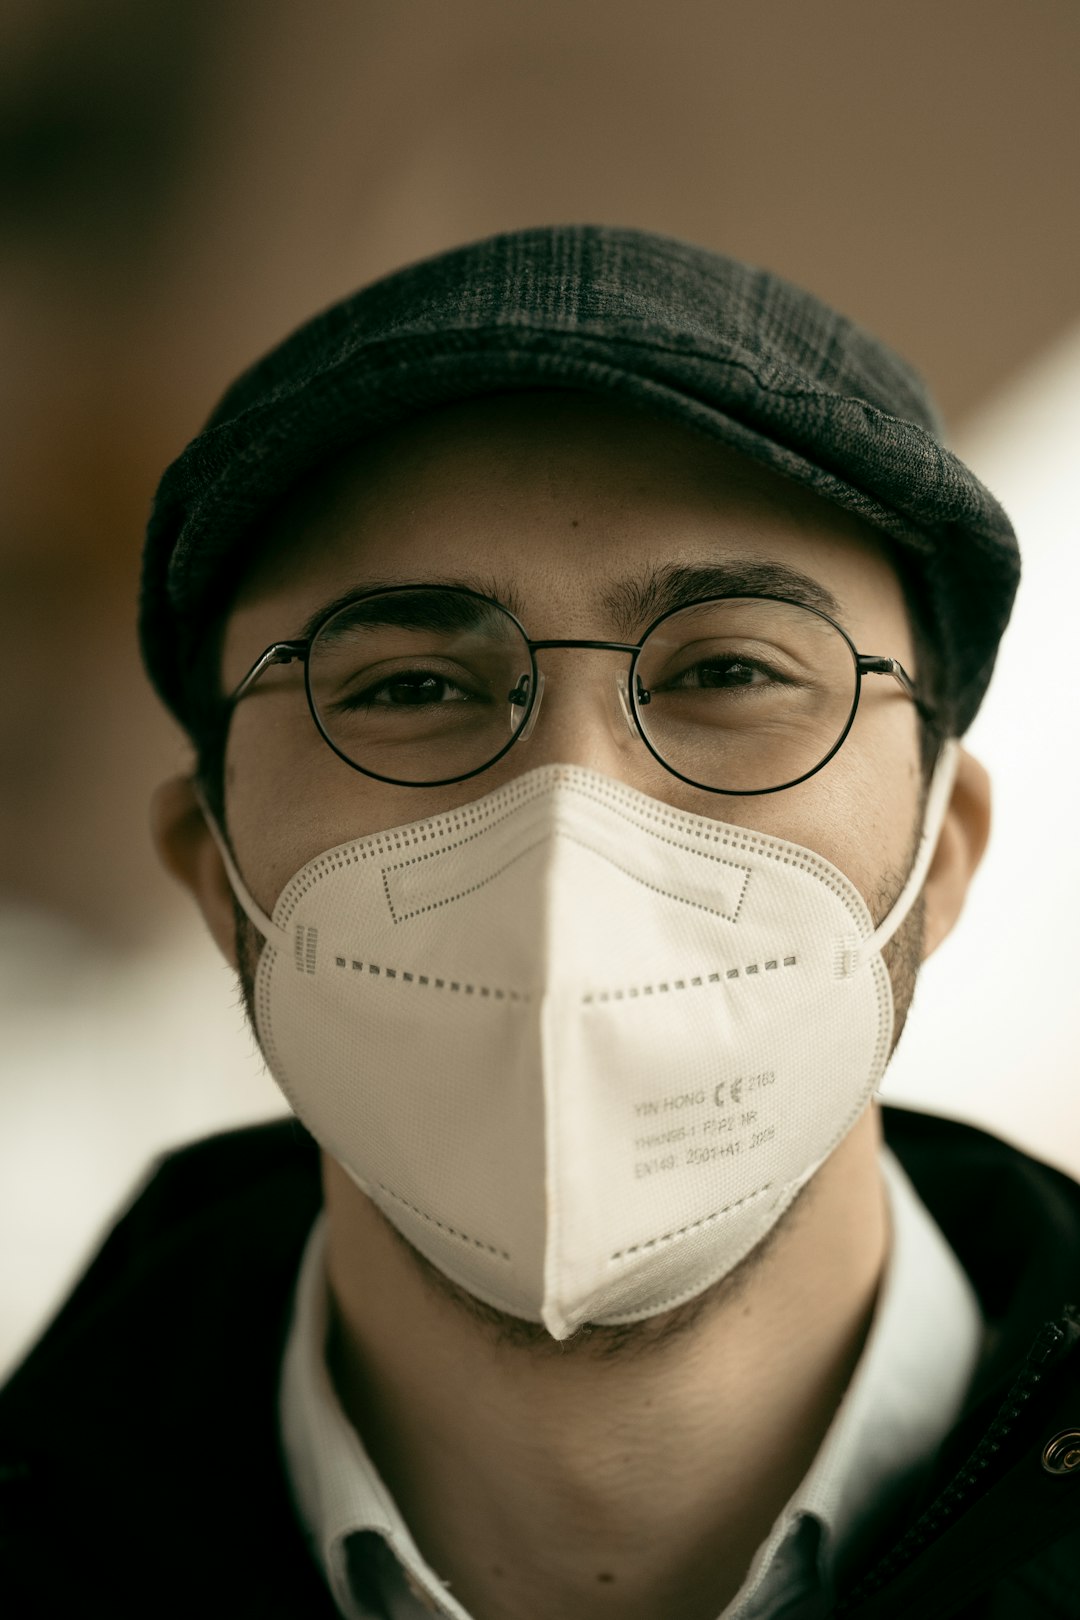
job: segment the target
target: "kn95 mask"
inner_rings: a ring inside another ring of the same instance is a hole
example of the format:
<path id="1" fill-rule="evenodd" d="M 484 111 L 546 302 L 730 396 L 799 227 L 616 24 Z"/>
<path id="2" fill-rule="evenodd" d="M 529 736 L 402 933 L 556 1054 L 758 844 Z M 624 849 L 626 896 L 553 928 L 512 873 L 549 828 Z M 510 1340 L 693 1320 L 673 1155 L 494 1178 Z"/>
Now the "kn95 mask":
<path id="1" fill-rule="evenodd" d="M 255 980 L 254 1011 L 264 1058 L 298 1117 L 407 1240 L 449 1278 L 484 1302 L 566 1338 L 583 1322 L 626 1323 L 670 1309 L 727 1275 L 763 1238 L 863 1112 L 883 1073 L 892 1043 L 893 1001 L 881 949 L 907 916 L 921 889 L 951 791 L 957 750 L 948 746 L 931 786 L 920 853 L 898 900 L 877 930 L 854 884 L 820 855 L 792 843 L 676 809 L 585 768 L 546 765 L 457 810 L 340 845 L 309 861 L 283 888 L 270 919 L 257 907 L 222 842 L 236 899 L 265 939 Z"/>

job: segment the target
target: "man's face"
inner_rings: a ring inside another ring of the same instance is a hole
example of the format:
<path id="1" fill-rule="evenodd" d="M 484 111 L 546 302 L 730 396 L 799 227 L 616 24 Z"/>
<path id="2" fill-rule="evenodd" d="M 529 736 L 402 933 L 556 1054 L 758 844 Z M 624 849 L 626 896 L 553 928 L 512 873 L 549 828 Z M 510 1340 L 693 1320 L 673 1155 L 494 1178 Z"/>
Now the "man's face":
<path id="1" fill-rule="evenodd" d="M 637 639 L 655 612 L 630 627 L 624 613 L 649 577 L 673 568 L 787 569 L 806 577 L 836 600 L 835 615 L 861 652 L 894 656 L 914 671 L 915 657 L 902 589 L 884 546 L 869 526 L 749 460 L 675 426 L 581 394 L 530 394 L 483 400 L 440 411 L 378 438 L 315 482 L 281 511 L 227 623 L 223 652 L 223 688 L 230 691 L 269 642 L 291 638 L 321 607 L 351 590 L 413 582 L 466 584 L 511 606 L 532 638 Z M 314 728 L 298 666 L 272 668 L 236 708 L 226 756 L 226 820 L 240 869 L 259 904 L 269 912 L 285 882 L 311 858 L 338 843 L 465 804 L 539 764 L 583 764 L 684 810 L 748 826 L 810 847 L 844 870 L 879 917 L 898 890 L 912 853 L 922 786 L 916 711 L 891 680 L 866 680 L 855 724 L 841 751 L 815 777 L 780 793 L 738 798 L 693 788 L 667 772 L 629 730 L 618 706 L 614 676 L 626 674 L 626 654 L 562 648 L 539 654 L 548 685 L 533 733 L 480 777 L 436 789 L 393 786 L 365 777 L 335 755 Z"/>

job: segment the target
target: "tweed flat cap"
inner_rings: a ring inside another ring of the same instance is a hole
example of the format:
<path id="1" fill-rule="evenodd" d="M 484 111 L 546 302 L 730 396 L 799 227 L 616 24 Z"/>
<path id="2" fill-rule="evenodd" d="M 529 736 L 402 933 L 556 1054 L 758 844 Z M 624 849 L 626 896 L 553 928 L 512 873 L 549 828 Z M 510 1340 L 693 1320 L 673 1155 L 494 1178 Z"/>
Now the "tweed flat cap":
<path id="1" fill-rule="evenodd" d="M 363 289 L 308 322 L 236 381 L 199 435 L 164 473 L 154 502 L 144 556 L 140 627 L 144 659 L 157 690 L 182 723 L 191 724 L 195 702 L 186 677 L 196 653 L 225 613 L 274 506 L 308 472 L 376 430 L 457 400 L 521 389 L 575 389 L 614 397 L 713 437 L 865 518 L 896 542 L 928 613 L 947 680 L 954 729 L 963 731 L 984 695 L 1019 578 L 1018 549 L 1009 519 L 985 487 L 942 443 L 938 418 L 921 379 L 884 345 L 809 294 L 768 272 L 679 241 L 633 230 L 568 225 L 507 233 L 410 266 Z"/>

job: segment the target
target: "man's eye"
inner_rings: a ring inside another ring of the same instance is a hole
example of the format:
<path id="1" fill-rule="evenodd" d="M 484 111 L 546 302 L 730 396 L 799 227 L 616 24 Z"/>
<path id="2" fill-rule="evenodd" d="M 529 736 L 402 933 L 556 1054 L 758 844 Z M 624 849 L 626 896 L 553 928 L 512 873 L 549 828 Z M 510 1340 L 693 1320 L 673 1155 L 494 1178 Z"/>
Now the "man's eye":
<path id="1" fill-rule="evenodd" d="M 736 657 L 709 660 L 693 665 L 669 682 L 670 689 L 717 689 L 724 690 L 774 684 L 780 679 L 776 672 L 758 662 L 753 662 Z"/>
<path id="2" fill-rule="evenodd" d="M 443 675 L 423 670 L 398 673 L 367 686 L 360 683 L 345 701 L 345 706 L 352 708 L 384 706 L 397 707 L 440 706 L 447 703 L 472 701 L 475 695 Z"/>

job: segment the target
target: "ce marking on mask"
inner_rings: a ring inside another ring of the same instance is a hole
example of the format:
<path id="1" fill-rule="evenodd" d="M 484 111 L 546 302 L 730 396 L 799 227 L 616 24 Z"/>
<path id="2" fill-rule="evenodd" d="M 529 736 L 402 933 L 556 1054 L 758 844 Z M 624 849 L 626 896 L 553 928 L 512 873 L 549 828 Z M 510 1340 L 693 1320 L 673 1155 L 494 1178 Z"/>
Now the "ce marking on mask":
<path id="1" fill-rule="evenodd" d="M 684 1167 L 703 1166 L 748 1155 L 775 1139 L 777 1126 L 762 1119 L 762 1109 L 777 1083 L 776 1070 L 767 1069 L 716 1082 L 714 1087 L 671 1093 L 660 1098 L 640 1101 L 633 1106 L 638 1133 L 633 1137 L 635 1180 L 640 1180 Z"/>

